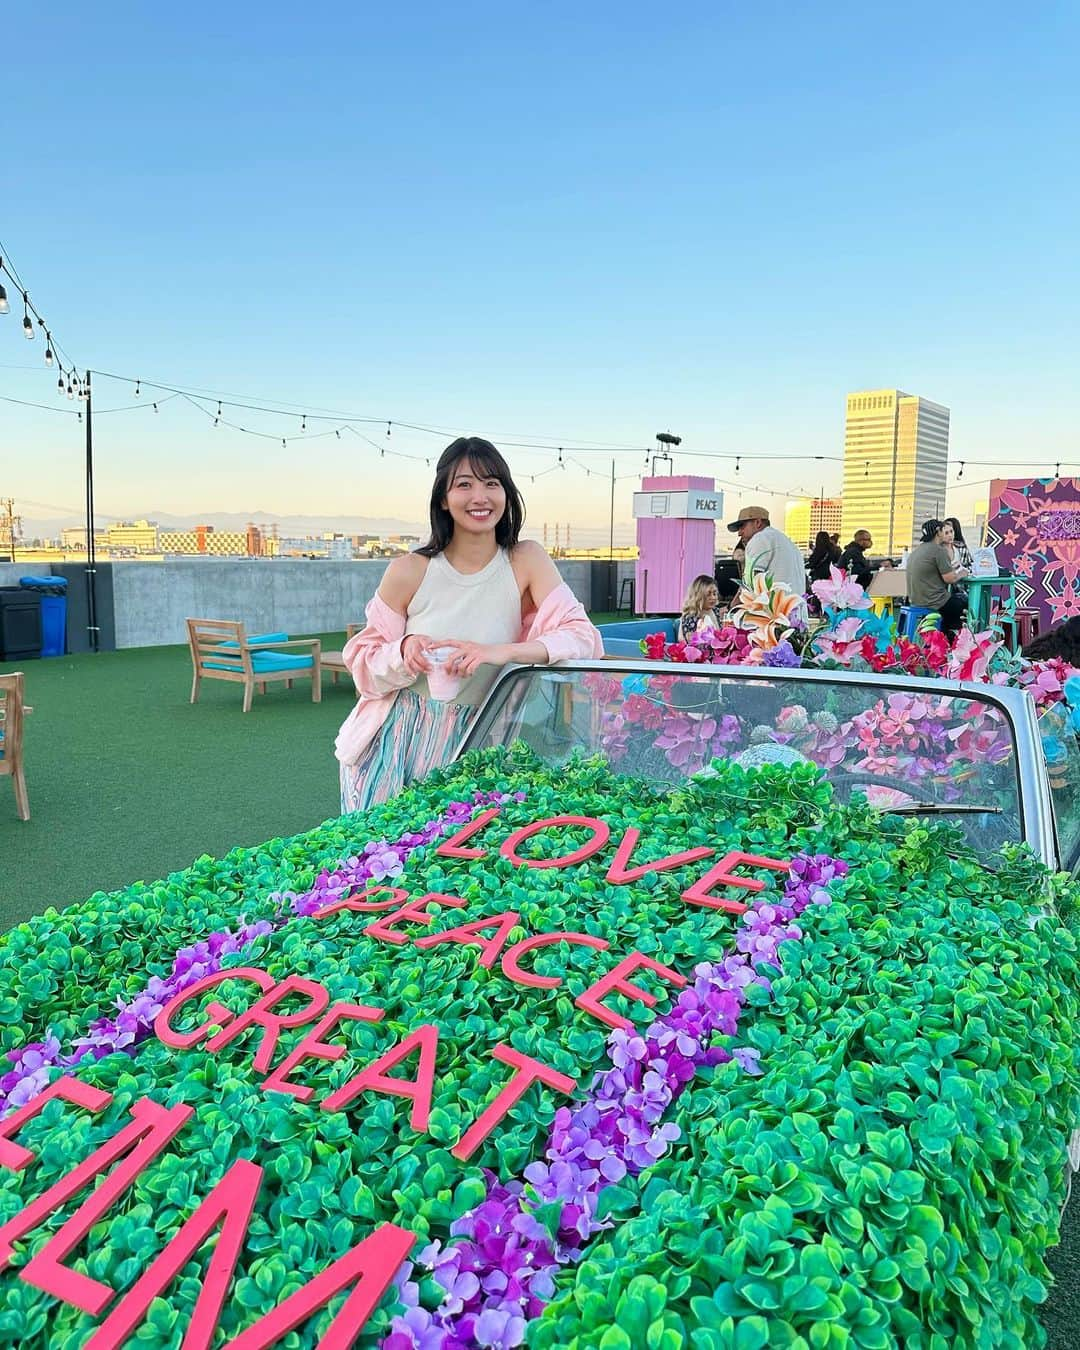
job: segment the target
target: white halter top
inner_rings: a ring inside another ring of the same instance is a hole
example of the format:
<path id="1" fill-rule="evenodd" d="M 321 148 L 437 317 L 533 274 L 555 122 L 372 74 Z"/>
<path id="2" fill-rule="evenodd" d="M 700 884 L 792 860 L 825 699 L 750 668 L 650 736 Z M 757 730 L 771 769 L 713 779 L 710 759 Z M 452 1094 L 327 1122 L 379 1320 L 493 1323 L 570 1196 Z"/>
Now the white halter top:
<path id="1" fill-rule="evenodd" d="M 433 638 L 455 638 L 486 644 L 516 643 L 520 635 L 522 622 L 522 599 L 507 550 L 499 549 L 490 562 L 477 573 L 460 574 L 441 553 L 430 559 L 420 584 L 406 610 L 406 634 L 418 633 Z M 483 666 L 463 685 L 453 702 L 475 704 L 481 702 L 496 675 L 493 667 Z M 412 687 L 421 696 L 428 697 L 427 680 L 422 675 Z"/>

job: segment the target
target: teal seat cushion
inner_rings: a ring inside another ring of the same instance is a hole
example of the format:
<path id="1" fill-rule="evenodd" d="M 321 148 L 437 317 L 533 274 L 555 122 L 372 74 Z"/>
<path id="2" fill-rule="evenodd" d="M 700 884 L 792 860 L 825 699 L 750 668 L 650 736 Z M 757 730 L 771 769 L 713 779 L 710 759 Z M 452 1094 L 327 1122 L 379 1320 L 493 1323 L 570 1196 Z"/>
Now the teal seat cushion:
<path id="1" fill-rule="evenodd" d="M 252 645 L 263 644 L 273 642 L 285 642 L 289 640 L 287 633 L 270 633 L 267 634 L 248 637 L 247 642 Z M 224 648 L 235 648 L 239 644 L 234 640 L 229 640 L 215 644 L 219 647 Z"/>
<path id="2" fill-rule="evenodd" d="M 313 662 L 312 657 L 264 652 L 252 654 L 252 667 L 255 675 L 278 671 L 311 669 Z M 202 667 L 234 671 L 238 671 L 239 667 L 231 663 L 215 661 L 205 661 Z"/>
<path id="3" fill-rule="evenodd" d="M 313 664 L 312 656 L 271 653 L 253 653 L 252 660 L 253 669 L 257 675 L 260 671 L 277 671 L 310 669 Z"/>

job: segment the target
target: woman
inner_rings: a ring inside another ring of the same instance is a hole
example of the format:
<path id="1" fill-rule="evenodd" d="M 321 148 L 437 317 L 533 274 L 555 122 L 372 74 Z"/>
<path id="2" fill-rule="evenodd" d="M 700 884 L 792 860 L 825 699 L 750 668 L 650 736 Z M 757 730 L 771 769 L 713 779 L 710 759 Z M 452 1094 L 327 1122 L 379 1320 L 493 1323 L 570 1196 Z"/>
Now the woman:
<path id="1" fill-rule="evenodd" d="M 957 518 L 945 518 L 944 524 L 952 528 L 953 536 L 951 551 L 954 563 L 965 568 L 970 572 L 972 564 L 972 556 L 970 550 L 966 544 L 960 524 Z"/>
<path id="2" fill-rule="evenodd" d="M 519 540 L 525 506 L 503 457 L 490 442 L 474 436 L 455 440 L 440 456 L 430 499 L 431 538 L 420 550 L 391 561 L 366 612 L 367 626 L 347 643 L 342 656 L 362 697 L 337 736 L 335 751 L 340 764 L 342 814 L 357 811 L 388 798 L 449 760 L 495 677 L 496 668 L 512 663 L 540 664 L 602 655 L 601 637 L 539 543 Z"/>
<path id="3" fill-rule="evenodd" d="M 679 640 L 686 643 L 694 632 L 718 628 L 721 623 L 720 599 L 719 590 L 714 577 L 703 574 L 696 577 L 691 583 L 684 601 L 678 627 Z"/>
<path id="4" fill-rule="evenodd" d="M 811 582 L 829 580 L 831 567 L 839 564 L 842 552 L 835 544 L 827 531 L 819 530 L 816 535 L 814 546 L 807 559 L 807 571 Z"/>

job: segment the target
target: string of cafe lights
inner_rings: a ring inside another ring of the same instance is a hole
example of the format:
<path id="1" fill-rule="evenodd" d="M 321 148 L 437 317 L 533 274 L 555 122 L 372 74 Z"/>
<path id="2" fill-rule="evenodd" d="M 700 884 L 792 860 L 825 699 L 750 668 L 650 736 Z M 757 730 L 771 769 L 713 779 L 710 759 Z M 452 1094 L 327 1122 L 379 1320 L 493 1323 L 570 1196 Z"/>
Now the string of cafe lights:
<path id="1" fill-rule="evenodd" d="M 131 386 L 136 402 L 94 410 L 96 416 L 151 408 L 156 414 L 162 404 L 179 398 L 205 415 L 214 427 L 223 426 L 236 432 L 267 440 L 280 440 L 283 449 L 293 442 L 332 436 L 339 440 L 345 431 L 386 455 L 430 466 L 435 456 L 409 453 L 378 442 L 354 425 L 385 427 L 385 439 L 391 439 L 394 428 L 443 438 L 457 434 L 449 428 L 367 414 L 341 413 L 319 408 L 299 412 L 300 432 L 282 435 L 248 426 L 225 413 L 226 408 L 282 417 L 295 417 L 303 405 L 251 400 L 239 395 L 219 394 L 99 370 L 96 375 Z M 86 401 L 89 389 L 66 350 L 54 336 L 50 326 L 36 305 L 4 245 L 0 240 L 0 315 L 10 313 L 10 300 L 2 279 L 6 275 L 21 297 L 24 306 L 23 335 L 28 340 L 35 340 L 35 323 L 45 339 L 44 364 L 58 370 L 57 390 L 71 400 Z M 607 456 L 644 454 L 646 470 L 659 455 L 654 447 L 612 445 L 580 438 L 564 438 L 573 444 L 557 445 L 551 437 L 516 438 L 498 437 L 501 446 L 538 453 L 557 453 L 557 460 L 528 474 L 530 482 L 573 465 L 589 476 L 611 482 L 613 476 L 584 464 L 575 456 L 597 454 Z M 840 457 L 819 455 L 749 455 L 745 452 L 701 451 L 680 447 L 679 455 L 687 458 L 734 462 L 734 474 L 739 475 L 744 457 L 752 462 L 806 460 L 840 462 Z M 4 402 L 82 418 L 82 410 L 57 408 L 32 401 L 0 395 Z M 786 498 L 793 495 L 741 480 L 722 484 L 738 491 L 752 491 Z M 615 476 L 615 483 L 639 477 L 637 472 Z M 308 424 L 334 423 L 319 430 L 308 430 Z M 143 387 L 152 392 L 146 402 L 142 402 Z"/>

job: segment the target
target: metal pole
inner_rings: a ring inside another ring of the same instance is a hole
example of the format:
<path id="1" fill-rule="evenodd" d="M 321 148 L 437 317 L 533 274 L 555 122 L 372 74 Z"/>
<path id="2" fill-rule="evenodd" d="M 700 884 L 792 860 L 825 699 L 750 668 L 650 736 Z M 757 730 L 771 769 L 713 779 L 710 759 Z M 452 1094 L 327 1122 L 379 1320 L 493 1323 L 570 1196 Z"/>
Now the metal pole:
<path id="1" fill-rule="evenodd" d="M 91 372 L 87 369 L 85 382 L 86 426 L 86 538 L 87 560 L 86 570 L 87 588 L 87 628 L 90 650 L 96 653 L 99 649 L 99 630 L 96 617 L 96 554 L 94 538 L 93 450 L 92 437 Z"/>
<path id="2" fill-rule="evenodd" d="M 609 532 L 609 612 L 615 611 L 617 588 L 617 578 L 614 557 L 613 537 L 614 533 L 615 487 L 616 482 L 615 471 L 615 462 L 613 458 L 611 465 Z"/>

